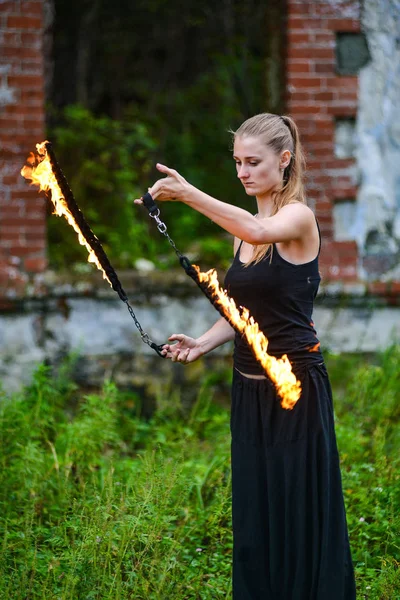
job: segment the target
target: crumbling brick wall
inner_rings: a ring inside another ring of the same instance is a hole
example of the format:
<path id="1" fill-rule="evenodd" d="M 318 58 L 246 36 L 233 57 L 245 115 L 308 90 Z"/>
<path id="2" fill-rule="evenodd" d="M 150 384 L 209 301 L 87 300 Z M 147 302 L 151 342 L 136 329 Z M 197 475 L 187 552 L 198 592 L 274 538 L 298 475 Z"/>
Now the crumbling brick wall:
<path id="1" fill-rule="evenodd" d="M 356 197 L 355 173 L 355 158 L 335 152 L 335 138 L 342 123 L 350 122 L 357 115 L 358 79 L 357 74 L 350 75 L 340 74 L 338 67 L 338 43 L 340 34 L 360 32 L 360 2 L 356 0 L 288 0 L 287 41 L 287 111 L 299 125 L 306 152 L 308 169 L 308 196 L 313 203 L 321 229 L 324 241 L 321 257 L 321 270 L 325 280 L 355 281 L 358 277 L 357 268 L 358 255 L 356 241 L 335 239 L 334 215 L 336 206 L 340 208 L 340 203 L 353 201 Z"/>
<path id="2" fill-rule="evenodd" d="M 45 203 L 36 190 L 30 188 L 20 174 L 20 170 L 28 155 L 35 147 L 35 143 L 44 139 L 44 129 L 45 113 L 44 105 L 43 40 L 43 0 L 13 0 L 4 2 L 0 0 L 0 288 L 2 297 L 22 293 L 31 275 L 43 271 L 46 265 Z"/>

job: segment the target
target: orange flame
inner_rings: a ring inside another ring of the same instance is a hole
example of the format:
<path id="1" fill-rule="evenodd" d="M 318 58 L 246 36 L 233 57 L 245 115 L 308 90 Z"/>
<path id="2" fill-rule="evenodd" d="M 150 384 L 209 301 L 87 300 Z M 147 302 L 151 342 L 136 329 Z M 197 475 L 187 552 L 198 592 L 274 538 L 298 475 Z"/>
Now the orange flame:
<path id="1" fill-rule="evenodd" d="M 28 164 L 23 167 L 20 174 L 26 179 L 31 181 L 31 185 L 35 185 L 39 186 L 39 191 L 51 192 L 50 198 L 54 208 L 53 214 L 65 217 L 70 226 L 71 225 L 78 235 L 78 239 L 80 244 L 86 247 L 89 253 L 88 262 L 94 263 L 103 274 L 103 278 L 111 284 L 94 251 L 85 238 L 69 209 L 67 205 L 52 169 L 51 164 L 46 149 L 47 140 L 43 142 L 36 144 L 38 154 L 35 156 L 32 152 L 27 160 Z"/>
<path id="2" fill-rule="evenodd" d="M 217 303 L 222 309 L 230 324 L 243 334 L 246 340 L 252 349 L 257 359 L 275 385 L 278 394 L 281 398 L 281 406 L 285 409 L 292 409 L 300 397 L 301 391 L 301 385 L 293 373 L 291 364 L 286 354 L 279 359 L 269 355 L 267 352 L 268 346 L 268 340 L 260 330 L 258 325 L 250 315 L 248 310 L 243 307 L 239 310 L 233 299 L 228 296 L 227 292 L 220 287 L 215 269 L 211 269 L 206 273 L 201 272 L 198 266 L 193 265 L 197 272 L 200 282 L 205 282 L 208 286 L 215 296 Z"/>

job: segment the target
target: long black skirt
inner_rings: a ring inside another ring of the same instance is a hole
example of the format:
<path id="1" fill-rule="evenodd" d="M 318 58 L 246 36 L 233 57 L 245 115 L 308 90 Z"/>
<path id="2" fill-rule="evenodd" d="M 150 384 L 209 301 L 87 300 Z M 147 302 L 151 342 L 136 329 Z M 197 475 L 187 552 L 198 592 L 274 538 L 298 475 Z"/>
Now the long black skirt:
<path id="1" fill-rule="evenodd" d="M 324 364 L 314 364 L 300 369 L 296 374 L 302 385 L 302 395 L 293 410 L 282 409 L 274 387 L 269 379 L 259 380 L 247 378 L 234 369 L 232 392 L 231 432 L 232 436 L 232 510 L 234 547 L 233 554 L 233 600 L 356 600 L 354 575 L 350 552 L 342 490 L 339 460 L 334 429 L 332 397 L 328 376 Z"/>

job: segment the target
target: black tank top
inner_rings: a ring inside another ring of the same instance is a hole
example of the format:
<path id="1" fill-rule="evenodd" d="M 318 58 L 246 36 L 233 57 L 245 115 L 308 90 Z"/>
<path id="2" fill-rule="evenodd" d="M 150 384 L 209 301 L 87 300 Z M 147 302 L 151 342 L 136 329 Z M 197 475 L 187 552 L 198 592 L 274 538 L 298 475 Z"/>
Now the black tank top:
<path id="1" fill-rule="evenodd" d="M 268 354 L 279 357 L 286 353 L 292 363 L 300 364 L 323 361 L 320 351 L 320 346 L 312 319 L 313 303 L 321 280 L 318 267 L 318 256 L 310 262 L 298 265 L 292 264 L 281 257 L 274 243 L 271 261 L 269 255 L 258 263 L 245 267 L 239 258 L 242 241 L 231 266 L 226 275 L 224 284 L 229 295 L 234 299 L 236 304 L 247 308 L 269 341 Z M 236 334 L 234 348 L 234 366 L 241 372 L 254 375 L 265 375 L 264 371 L 255 358 L 247 343 L 240 334 Z"/>

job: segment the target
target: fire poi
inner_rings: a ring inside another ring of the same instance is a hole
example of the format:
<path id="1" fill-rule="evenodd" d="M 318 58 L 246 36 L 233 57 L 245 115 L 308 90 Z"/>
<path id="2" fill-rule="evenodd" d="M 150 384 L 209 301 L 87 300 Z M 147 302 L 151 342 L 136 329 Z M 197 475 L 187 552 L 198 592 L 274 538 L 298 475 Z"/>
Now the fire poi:
<path id="1" fill-rule="evenodd" d="M 281 406 L 285 409 L 292 409 L 300 397 L 301 385 L 294 375 L 291 364 L 286 354 L 279 359 L 268 354 L 268 340 L 245 307 L 237 307 L 233 299 L 220 287 L 215 269 L 202 273 L 199 267 L 191 264 L 188 258 L 181 254 L 168 234 L 166 226 L 159 218 L 160 211 L 148 192 L 142 199 L 151 216 L 156 221 L 158 230 L 166 237 L 176 253 L 187 274 L 194 280 L 216 309 L 228 322 L 234 330 L 244 336 L 255 356 L 274 385 L 281 400 Z M 39 186 L 40 191 L 45 191 L 54 206 L 54 214 L 65 217 L 68 222 L 78 234 L 79 243 L 85 246 L 89 254 L 88 261 L 94 263 L 127 307 L 144 342 L 154 349 L 161 356 L 162 345 L 155 344 L 143 330 L 135 315 L 116 273 L 99 241 L 87 223 L 74 198 L 67 181 L 58 164 L 51 144 L 47 141 L 36 145 L 38 155 L 31 153 L 27 160 L 27 165 L 22 168 L 21 173 L 25 179 L 31 180 L 31 184 Z"/>

